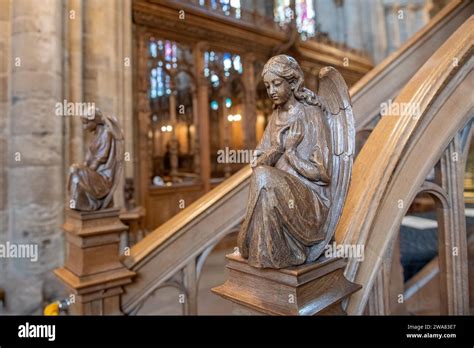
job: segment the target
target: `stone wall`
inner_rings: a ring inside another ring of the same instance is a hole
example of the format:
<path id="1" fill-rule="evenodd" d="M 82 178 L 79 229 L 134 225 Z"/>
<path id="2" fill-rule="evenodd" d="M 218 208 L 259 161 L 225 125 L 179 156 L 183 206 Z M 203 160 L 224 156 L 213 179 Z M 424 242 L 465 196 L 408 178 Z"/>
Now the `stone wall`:
<path id="1" fill-rule="evenodd" d="M 329 34 L 330 39 L 344 43 L 351 47 L 367 52 L 374 62 L 378 63 L 396 49 L 428 22 L 433 6 L 433 0 L 351 0 L 337 1 L 315 0 L 316 20 L 320 26 L 320 30 Z"/>
<path id="2" fill-rule="evenodd" d="M 55 115 L 55 105 L 65 100 L 73 102 L 93 102 L 105 112 L 116 115 L 125 130 L 126 148 L 133 160 L 132 94 L 131 89 L 131 1 L 95 0 L 0 0 L 0 196 L 0 244 L 6 247 L 7 243 L 34 247 L 38 245 L 38 258 L 36 262 L 26 258 L 0 257 L 0 286 L 6 291 L 6 308 L 0 307 L 0 313 L 25 314 L 40 314 L 45 304 L 67 295 L 51 271 L 64 263 L 64 247 L 62 225 L 66 195 L 65 188 L 68 168 L 71 163 L 83 160 L 84 141 L 79 118 Z M 122 206 L 123 187 L 118 187 L 116 206 Z M 126 174 L 133 177 L 133 162 L 126 162 Z"/>

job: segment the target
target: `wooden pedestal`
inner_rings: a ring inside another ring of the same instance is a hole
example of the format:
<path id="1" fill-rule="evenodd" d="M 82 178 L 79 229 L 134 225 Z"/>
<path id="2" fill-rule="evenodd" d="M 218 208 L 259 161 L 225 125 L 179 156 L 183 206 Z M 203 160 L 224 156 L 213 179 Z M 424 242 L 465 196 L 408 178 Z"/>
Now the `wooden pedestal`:
<path id="1" fill-rule="evenodd" d="M 236 314 L 285 315 L 328 315 L 335 314 L 344 315 L 345 313 L 341 305 L 342 301 L 362 287 L 349 281 L 343 276 L 345 261 L 339 258 L 325 259 L 318 260 L 313 263 L 279 270 L 273 269 L 259 269 L 251 267 L 240 255 L 227 255 L 228 262 L 229 278 L 224 284 L 212 289 L 214 293 L 236 304 Z"/>
<path id="2" fill-rule="evenodd" d="M 119 209 L 107 209 L 93 212 L 83 212 L 72 210 L 66 210 L 66 220 L 63 226 L 66 238 L 67 255 L 64 267 L 54 270 L 57 277 L 62 280 L 75 296 L 75 302 L 71 305 L 69 313 L 75 315 L 91 315 L 120 314 L 120 295 L 123 291 L 122 286 L 130 282 L 135 273 L 127 269 L 119 260 L 119 250 L 120 234 L 128 228 L 119 220 Z"/>

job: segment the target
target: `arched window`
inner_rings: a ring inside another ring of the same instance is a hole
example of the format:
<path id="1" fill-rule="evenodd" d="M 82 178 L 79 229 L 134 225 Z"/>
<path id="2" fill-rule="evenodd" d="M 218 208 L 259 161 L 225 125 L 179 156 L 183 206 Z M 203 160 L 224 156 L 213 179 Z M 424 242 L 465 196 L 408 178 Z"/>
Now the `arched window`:
<path id="1" fill-rule="evenodd" d="M 219 151 L 224 151 L 235 150 L 243 147 L 243 133 L 241 124 L 244 108 L 244 89 L 241 77 L 243 71 L 243 67 L 240 55 L 223 52 L 209 51 L 204 54 L 205 67 L 203 71 L 209 82 L 209 106 L 211 175 L 214 178 L 220 178 L 227 177 L 239 169 L 242 165 L 241 163 L 219 163 L 218 156 Z"/>
<path id="2" fill-rule="evenodd" d="M 148 44 L 149 54 L 148 63 L 150 80 L 148 94 L 150 106 L 150 129 L 148 133 L 151 162 L 151 175 L 152 183 L 157 186 L 171 185 L 196 179 L 194 163 L 195 128 L 193 110 L 193 94 L 195 90 L 194 78 L 191 72 L 192 60 L 191 48 L 173 41 L 158 39 L 151 37 Z"/>

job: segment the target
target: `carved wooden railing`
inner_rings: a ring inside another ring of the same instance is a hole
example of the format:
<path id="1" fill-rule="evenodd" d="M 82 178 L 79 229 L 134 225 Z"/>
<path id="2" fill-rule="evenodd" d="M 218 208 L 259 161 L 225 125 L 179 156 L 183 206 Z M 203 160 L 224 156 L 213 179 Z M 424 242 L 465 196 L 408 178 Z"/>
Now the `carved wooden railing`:
<path id="1" fill-rule="evenodd" d="M 121 300 L 122 312 L 129 314 L 137 313 L 147 298 L 157 290 L 165 286 L 175 286 L 186 296 L 185 313 L 192 314 L 197 313 L 197 285 L 202 267 L 207 257 L 219 240 L 237 226 L 244 216 L 248 192 L 248 183 L 251 172 L 250 168 L 246 167 L 154 231 L 132 248 L 130 255 L 123 260 L 124 265 L 137 274 L 133 283 L 126 285 Z M 366 110 L 365 104 L 375 105 L 374 110 L 379 108 L 381 103 L 386 101 L 387 95 L 394 96 L 400 91 L 397 86 L 401 86 L 411 77 L 400 73 L 397 77 L 390 73 L 385 73 L 384 69 L 396 72 L 397 60 L 392 57 L 388 62 L 382 63 L 385 67 L 373 75 L 374 81 L 368 80 L 351 88 L 354 110 Z M 424 31 L 423 37 L 431 43 L 423 46 L 412 44 L 409 54 L 420 55 L 419 50 L 432 50 L 433 41 L 427 39 L 436 36 L 439 40 L 450 35 L 445 32 L 452 32 L 460 23 L 454 18 L 461 15 L 464 19 L 464 12 L 460 9 L 473 8 L 458 0 L 437 16 L 437 22 L 441 27 L 430 25 L 431 30 L 437 33 L 443 32 L 444 36 Z M 365 117 L 358 117 L 356 121 L 356 129 L 360 129 L 367 123 Z M 374 93 L 385 85 L 393 86 L 393 90 L 386 88 L 386 93 Z M 408 53 L 398 55 L 400 64 L 405 64 Z M 405 46 L 400 50 L 409 50 Z"/>
<path id="2" fill-rule="evenodd" d="M 145 299 L 158 289 L 168 285 L 179 289 L 186 295 L 185 308 L 185 313 L 194 314 L 197 309 L 196 299 L 197 295 L 197 285 L 201 270 L 207 257 L 214 247 L 225 235 L 234 230 L 236 225 L 240 223 L 245 213 L 246 203 L 248 196 L 248 181 L 251 171 L 247 166 L 210 192 L 199 199 L 184 210 L 152 232 L 136 245 L 131 248 L 130 256 L 124 259 L 124 264 L 130 269 L 136 270 L 138 274 L 134 282 L 127 287 L 125 293 L 122 297 L 122 310 L 126 313 L 134 313 L 139 310 Z"/>
<path id="3" fill-rule="evenodd" d="M 336 232 L 336 242 L 343 244 L 360 244 L 365 246 L 365 259 L 361 263 L 351 258 L 346 269 L 346 276 L 351 280 L 363 285 L 363 289 L 350 298 L 347 309 L 349 314 L 362 314 L 370 299 L 382 307 L 374 311 L 378 314 L 387 314 L 384 310 L 390 287 L 391 277 L 383 266 L 391 260 L 391 250 L 402 220 L 415 196 L 421 192 L 430 193 L 438 203 L 437 214 L 438 218 L 440 279 L 442 314 L 469 314 L 469 308 L 467 247 L 463 193 L 465 162 L 472 132 L 474 105 L 472 94 L 474 88 L 473 55 L 474 16 L 471 16 L 421 68 L 402 90 L 394 102 L 418 107 L 418 117 L 408 114 L 394 113 L 381 119 L 360 153 L 354 165 L 352 182 L 342 216 Z M 426 181 L 428 174 L 435 167 L 436 177 L 434 182 Z"/>

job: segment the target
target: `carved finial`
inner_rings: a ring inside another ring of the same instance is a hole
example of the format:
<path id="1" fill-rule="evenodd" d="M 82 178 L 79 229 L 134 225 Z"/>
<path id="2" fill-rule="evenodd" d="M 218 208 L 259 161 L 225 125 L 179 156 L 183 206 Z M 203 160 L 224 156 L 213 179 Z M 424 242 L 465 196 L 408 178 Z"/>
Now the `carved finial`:
<path id="1" fill-rule="evenodd" d="M 80 164 L 76 163 L 71 166 L 68 182 L 69 204 L 69 208 L 76 210 L 87 211 L 99 210 L 109 208 L 113 206 L 113 194 L 118 182 L 123 166 L 123 133 L 117 121 L 114 117 L 104 115 L 99 108 L 94 108 L 81 117 L 84 129 L 92 133 L 92 137 L 89 143 L 84 163 Z"/>
<path id="2" fill-rule="evenodd" d="M 251 266 L 262 268 L 283 268 L 313 261 L 320 256 L 333 236 L 337 222 L 341 214 L 351 173 L 354 142 L 353 118 L 347 86 L 342 77 L 334 68 L 327 67 L 320 71 L 319 93 L 315 94 L 304 86 L 303 72 L 295 59 L 286 55 L 278 55 L 271 58 L 264 66 L 262 76 L 269 96 L 274 105 L 273 115 L 257 150 L 258 157 L 253 164 L 247 213 L 238 238 L 238 245 L 241 254 Z"/>

